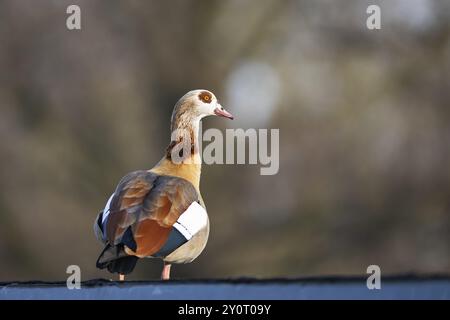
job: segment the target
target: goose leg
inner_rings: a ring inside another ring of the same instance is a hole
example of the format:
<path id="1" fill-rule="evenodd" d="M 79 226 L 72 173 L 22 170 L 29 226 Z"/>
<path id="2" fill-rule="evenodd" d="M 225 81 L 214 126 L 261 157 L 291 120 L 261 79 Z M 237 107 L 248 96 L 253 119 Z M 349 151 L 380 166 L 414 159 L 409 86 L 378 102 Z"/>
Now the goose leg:
<path id="1" fill-rule="evenodd" d="M 170 278 L 170 274 L 171 264 L 164 262 L 164 266 L 162 271 L 161 278 L 163 280 L 169 280 Z"/>

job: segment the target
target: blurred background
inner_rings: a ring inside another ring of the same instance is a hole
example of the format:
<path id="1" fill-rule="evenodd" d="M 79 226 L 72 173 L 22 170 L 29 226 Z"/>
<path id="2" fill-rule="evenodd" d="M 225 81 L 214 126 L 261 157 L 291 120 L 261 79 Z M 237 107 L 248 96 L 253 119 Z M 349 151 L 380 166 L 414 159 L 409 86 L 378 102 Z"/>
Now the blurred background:
<path id="1" fill-rule="evenodd" d="M 169 141 L 169 121 L 174 103 L 187 91 L 197 88 L 210 89 L 236 118 L 235 122 L 207 118 L 202 128 L 280 128 L 280 172 L 273 176 L 260 176 L 260 165 L 204 165 L 201 187 L 211 220 L 211 236 L 205 251 L 193 264 L 173 267 L 174 278 L 278 277 L 365 274 L 368 264 L 380 265 L 382 273 L 450 273 L 450 2 L 421 0 L 359 1 L 212 0 L 208 1 L 1 0 L 0 9 L 0 281 L 25 280 L 66 280 L 66 267 L 74 263 L 81 267 L 83 280 L 100 277 L 111 278 L 109 273 L 95 269 L 95 261 L 102 248 L 93 235 L 92 223 L 122 176 L 131 170 L 151 168 L 161 157 Z M 129 279 L 159 279 L 162 262 L 155 260 L 142 260 Z M 66 27 L 66 7 L 72 3 L 81 6 L 82 31 L 69 31 Z M 381 8 L 381 30 L 366 29 L 367 5 L 378 4 Z"/>

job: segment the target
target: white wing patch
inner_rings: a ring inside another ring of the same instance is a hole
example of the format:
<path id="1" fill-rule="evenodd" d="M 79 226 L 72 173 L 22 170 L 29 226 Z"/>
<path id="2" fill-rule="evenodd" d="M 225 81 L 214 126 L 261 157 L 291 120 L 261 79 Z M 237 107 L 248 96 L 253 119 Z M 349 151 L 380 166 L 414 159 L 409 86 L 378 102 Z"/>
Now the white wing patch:
<path id="1" fill-rule="evenodd" d="M 110 211 L 110 206 L 112 199 L 114 195 L 114 193 L 113 193 L 107 202 L 105 207 L 103 211 L 102 218 L 102 224 L 103 224 L 109 215 Z"/>
<path id="2" fill-rule="evenodd" d="M 188 241 L 197 233 L 203 228 L 207 225 L 208 218 L 206 210 L 197 202 L 193 202 L 183 214 L 179 218 L 173 225 Z"/>

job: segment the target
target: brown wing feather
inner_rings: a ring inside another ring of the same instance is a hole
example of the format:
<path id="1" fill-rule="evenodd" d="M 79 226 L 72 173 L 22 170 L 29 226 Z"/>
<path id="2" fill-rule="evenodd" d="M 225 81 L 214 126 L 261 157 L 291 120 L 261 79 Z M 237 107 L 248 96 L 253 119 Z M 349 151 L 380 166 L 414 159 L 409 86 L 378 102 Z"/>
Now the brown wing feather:
<path id="1" fill-rule="evenodd" d="M 147 220 L 141 221 L 138 225 L 134 235 L 137 246 L 136 252 L 132 252 L 135 256 L 143 257 L 150 256 L 158 251 L 164 245 L 168 238 L 171 229 L 160 226 L 157 221 L 148 219 Z"/>
<path id="2" fill-rule="evenodd" d="M 193 185 L 186 180 L 177 177 L 167 176 L 162 176 L 146 171 L 138 171 L 129 174 L 123 178 L 117 187 L 111 203 L 107 226 L 107 238 L 110 243 L 116 245 L 122 243 L 122 238 L 127 228 L 131 226 L 132 233 L 136 246 L 136 251 L 132 252 L 135 256 L 149 256 L 157 252 L 166 242 L 172 226 L 193 201 L 199 201 L 199 196 Z"/>

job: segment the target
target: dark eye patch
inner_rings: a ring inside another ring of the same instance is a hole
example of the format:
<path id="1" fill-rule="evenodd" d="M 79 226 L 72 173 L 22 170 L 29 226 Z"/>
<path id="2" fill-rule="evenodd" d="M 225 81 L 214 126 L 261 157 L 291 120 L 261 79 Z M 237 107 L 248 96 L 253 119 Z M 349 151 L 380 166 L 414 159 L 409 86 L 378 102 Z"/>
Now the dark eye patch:
<path id="1" fill-rule="evenodd" d="M 212 97 L 211 93 L 210 93 L 206 91 L 202 91 L 199 95 L 199 98 L 202 102 L 207 103 L 211 103 L 212 99 Z"/>

